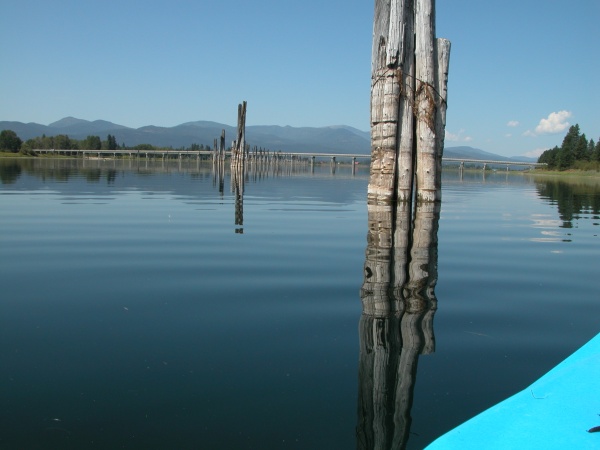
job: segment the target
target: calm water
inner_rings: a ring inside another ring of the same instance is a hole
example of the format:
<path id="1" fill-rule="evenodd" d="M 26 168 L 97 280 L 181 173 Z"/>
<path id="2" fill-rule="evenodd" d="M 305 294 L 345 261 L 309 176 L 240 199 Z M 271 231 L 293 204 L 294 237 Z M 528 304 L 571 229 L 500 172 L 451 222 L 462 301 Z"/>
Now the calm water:
<path id="1" fill-rule="evenodd" d="M 492 175 L 445 173 L 442 210 L 417 211 L 415 232 L 409 229 L 402 235 L 402 213 L 366 209 L 367 169 L 317 167 L 313 170 L 250 171 L 241 186 L 226 173 L 222 180 L 209 165 L 195 163 L 152 164 L 141 161 L 0 160 L 0 286 L 0 449 L 313 449 L 422 448 L 442 433 L 529 384 L 600 331 L 598 259 L 600 212 L 600 185 L 592 183 L 577 184 L 498 173 Z M 388 224 L 398 223 L 391 246 L 384 238 Z M 397 305 L 383 312 L 381 305 Z"/>

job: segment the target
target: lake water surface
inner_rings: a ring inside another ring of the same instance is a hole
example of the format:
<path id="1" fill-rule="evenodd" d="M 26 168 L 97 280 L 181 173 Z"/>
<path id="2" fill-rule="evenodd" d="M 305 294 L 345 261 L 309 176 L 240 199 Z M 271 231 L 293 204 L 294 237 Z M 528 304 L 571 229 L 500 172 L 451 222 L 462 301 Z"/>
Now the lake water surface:
<path id="1" fill-rule="evenodd" d="M 0 449 L 281 449 L 422 448 L 449 429 L 525 387 L 600 332 L 599 269 L 600 184 L 593 182 L 568 182 L 505 173 L 444 173 L 442 209 L 417 211 L 414 226 L 401 235 L 402 213 L 370 210 L 365 203 L 369 169 L 343 166 L 249 171 L 241 188 L 227 172 L 222 180 L 208 162 L 154 163 L 145 161 L 0 160 L 0 358 Z M 400 224 L 391 244 L 382 239 L 388 222 Z"/>

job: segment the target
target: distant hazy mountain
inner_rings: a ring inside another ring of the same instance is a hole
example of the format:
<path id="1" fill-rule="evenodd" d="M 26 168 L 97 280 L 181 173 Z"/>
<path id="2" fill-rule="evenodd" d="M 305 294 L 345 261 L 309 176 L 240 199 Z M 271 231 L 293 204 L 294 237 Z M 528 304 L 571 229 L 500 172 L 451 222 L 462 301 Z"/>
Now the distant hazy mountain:
<path id="1" fill-rule="evenodd" d="M 106 130 L 127 129 L 126 127 L 102 120 L 97 120 L 92 122 L 72 117 L 67 117 L 52 123 L 47 127 L 61 130 L 61 134 L 66 134 L 73 138 L 77 139 L 76 134 L 85 134 L 84 138 L 92 134 L 103 132 Z M 105 138 L 105 135 L 100 137 Z"/>
<path id="2" fill-rule="evenodd" d="M 236 127 L 208 121 L 190 122 L 171 127 L 146 126 L 135 129 L 101 120 L 88 121 L 71 117 L 67 117 L 46 126 L 34 123 L 8 122 L 0 122 L 0 129 L 9 129 L 15 131 L 20 138 L 24 140 L 43 135 L 49 136 L 64 134 L 75 139 L 84 139 L 90 135 L 96 135 L 104 139 L 110 134 L 116 137 L 117 143 L 132 146 L 145 143 L 157 146 L 164 146 L 176 148 L 187 147 L 194 143 L 212 147 L 215 138 L 219 138 L 223 129 L 226 133 L 226 143 L 228 147 L 236 135 Z M 344 153 L 369 154 L 369 133 L 346 126 L 316 127 L 246 126 L 246 140 L 252 147 L 257 146 L 273 151 Z"/>
<path id="3" fill-rule="evenodd" d="M 172 127 L 146 126 L 135 129 L 102 120 L 90 121 L 67 117 L 47 125 L 6 121 L 0 121 L 0 130 L 9 129 L 15 131 L 20 138 L 24 140 L 43 135 L 50 136 L 65 134 L 74 139 L 84 139 L 90 135 L 100 136 L 104 141 L 109 133 L 115 137 L 118 144 L 132 146 L 140 144 L 147 144 L 177 148 L 188 147 L 195 143 L 213 147 L 214 139 L 219 138 L 224 128 L 226 135 L 226 145 L 230 145 L 236 134 L 236 127 L 209 121 L 188 122 Z M 338 125 L 325 127 L 255 126 L 246 126 L 246 140 L 252 147 L 257 146 L 273 151 L 296 152 L 306 152 L 370 154 L 370 133 L 349 126 Z M 506 161 L 513 160 L 535 162 L 537 159 L 522 157 L 508 158 L 470 147 L 446 147 L 443 154 L 447 157 Z"/>
<path id="4" fill-rule="evenodd" d="M 453 158 L 460 158 L 481 160 L 506 161 L 533 162 L 537 162 L 537 158 L 532 158 L 523 156 L 509 157 L 502 156 L 471 147 L 467 146 L 458 146 L 456 147 L 446 147 L 444 150 L 444 157 Z"/>

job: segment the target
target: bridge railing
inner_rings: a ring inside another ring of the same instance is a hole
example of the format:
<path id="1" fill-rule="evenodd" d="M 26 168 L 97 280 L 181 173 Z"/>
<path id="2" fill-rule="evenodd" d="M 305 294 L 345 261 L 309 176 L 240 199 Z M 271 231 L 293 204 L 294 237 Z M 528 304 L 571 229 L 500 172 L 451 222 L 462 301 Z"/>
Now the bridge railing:
<path id="1" fill-rule="evenodd" d="M 84 156 L 94 155 L 99 157 L 105 155 L 152 156 L 159 155 L 163 157 L 169 155 L 177 155 L 178 157 L 189 156 L 214 156 L 216 152 L 212 150 L 176 150 L 172 149 L 154 150 L 142 150 L 132 149 L 126 150 L 122 149 L 112 150 L 100 149 L 102 150 L 78 149 L 34 149 L 33 151 L 37 153 L 52 154 L 78 154 Z M 371 159 L 371 154 L 308 153 L 276 151 L 272 152 L 260 153 L 283 158 L 289 157 L 300 158 L 328 158 L 334 161 L 338 158 L 365 159 Z M 479 164 L 484 166 L 491 165 L 514 166 L 545 167 L 547 163 L 536 163 L 524 161 L 479 160 L 479 159 L 462 158 L 442 157 L 442 163 L 455 162 L 462 164 Z M 249 154 L 251 158 L 255 154 L 251 152 Z M 228 157 L 231 152 L 225 152 Z"/>
<path id="2" fill-rule="evenodd" d="M 486 165 L 488 164 L 499 165 L 510 165 L 538 167 L 543 167 L 548 165 L 545 163 L 537 163 L 522 161 L 510 161 L 488 160 L 483 160 L 463 158 L 445 158 L 445 157 L 441 159 L 444 162 L 449 162 L 470 163 Z"/>

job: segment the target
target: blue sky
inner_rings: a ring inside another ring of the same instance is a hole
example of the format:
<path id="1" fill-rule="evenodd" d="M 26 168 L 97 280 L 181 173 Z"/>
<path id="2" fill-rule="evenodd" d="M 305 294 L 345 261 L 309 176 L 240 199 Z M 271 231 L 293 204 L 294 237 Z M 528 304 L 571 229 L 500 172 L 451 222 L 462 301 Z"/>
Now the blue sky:
<path id="1" fill-rule="evenodd" d="M 90 120 L 102 119 L 132 127 L 148 125 L 171 126 L 195 120 L 209 120 L 235 125 L 238 102 L 248 101 L 247 125 L 325 126 L 343 124 L 369 130 L 370 67 L 374 0 L 191 0 L 101 0 L 4 0 L 0 23 L 0 119 L 47 124 L 67 116 Z M 570 125 L 578 123 L 586 136 L 597 141 L 600 136 L 600 67 L 600 0 L 502 0 L 437 0 L 437 35 L 452 41 L 450 65 L 446 146 L 466 145 L 507 156 L 530 154 L 560 144 Z"/>

